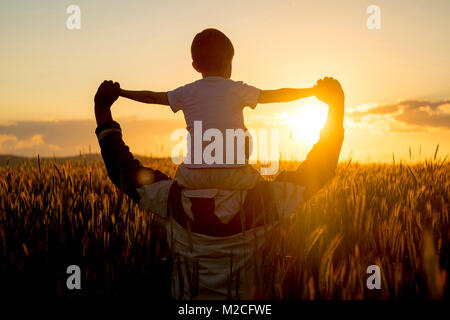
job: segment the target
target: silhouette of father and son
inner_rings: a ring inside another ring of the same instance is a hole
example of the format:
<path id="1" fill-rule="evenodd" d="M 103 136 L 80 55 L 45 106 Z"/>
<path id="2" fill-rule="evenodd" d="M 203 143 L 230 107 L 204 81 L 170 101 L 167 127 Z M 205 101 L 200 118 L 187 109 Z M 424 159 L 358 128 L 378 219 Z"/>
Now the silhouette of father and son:
<path id="1" fill-rule="evenodd" d="M 201 79 L 167 92 L 137 91 L 122 90 L 117 82 L 105 81 L 101 84 L 95 96 L 96 133 L 105 165 L 111 181 L 143 209 L 158 216 L 164 224 L 173 262 L 171 292 L 173 299 L 239 299 L 251 297 L 251 293 L 258 284 L 258 266 L 264 264 L 264 255 L 259 253 L 276 225 L 293 214 L 300 204 L 306 201 L 334 176 L 343 140 L 344 93 L 338 81 L 328 77 L 317 81 L 315 87 L 300 89 L 286 88 L 274 90 L 261 90 L 244 82 L 231 80 L 234 47 L 228 37 L 217 29 L 206 29 L 196 35 L 191 45 L 192 67 L 202 75 Z M 209 129 L 224 136 L 227 129 L 246 131 L 243 116 L 243 107 L 255 108 L 257 104 L 286 102 L 314 96 L 329 105 L 327 120 L 321 131 L 319 140 L 296 170 L 280 172 L 273 181 L 264 180 L 259 172 L 248 164 L 248 143 L 236 152 L 227 150 L 227 143 L 222 141 L 222 148 L 216 147 L 214 160 L 189 161 L 196 152 L 202 152 L 207 146 L 189 142 L 187 160 L 178 167 L 174 180 L 161 172 L 144 166 L 135 158 L 123 140 L 120 124 L 112 119 L 111 106 L 120 96 L 144 103 L 167 105 L 175 112 L 182 110 L 191 139 Z M 195 124 L 201 122 L 201 131 L 195 130 Z"/>

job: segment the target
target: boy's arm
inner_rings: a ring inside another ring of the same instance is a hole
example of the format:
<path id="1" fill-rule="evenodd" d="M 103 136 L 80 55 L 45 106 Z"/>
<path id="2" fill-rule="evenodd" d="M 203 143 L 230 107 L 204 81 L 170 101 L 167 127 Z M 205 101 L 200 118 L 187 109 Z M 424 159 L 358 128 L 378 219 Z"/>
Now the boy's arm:
<path id="1" fill-rule="evenodd" d="M 169 105 L 168 99 L 167 96 L 167 92 L 163 92 L 141 91 L 133 91 L 120 89 L 120 96 L 133 100 L 140 102 L 151 104 Z"/>
<path id="2" fill-rule="evenodd" d="M 322 101 L 328 104 L 329 108 L 327 121 L 321 132 L 319 140 L 308 154 L 306 160 L 300 164 L 296 170 L 292 171 L 283 171 L 276 179 L 276 181 L 284 181 L 293 183 L 305 187 L 303 195 L 305 200 L 309 198 L 315 193 L 329 180 L 334 176 L 344 136 L 343 122 L 344 116 L 344 93 L 341 86 L 337 80 L 330 78 L 326 78 L 323 80 L 319 80 L 317 87 L 317 97 Z"/>
<path id="3" fill-rule="evenodd" d="M 308 97 L 315 96 L 315 86 L 310 88 L 298 89 L 290 88 L 286 88 L 274 90 L 261 90 L 259 96 L 258 103 L 273 103 L 288 102 Z"/>

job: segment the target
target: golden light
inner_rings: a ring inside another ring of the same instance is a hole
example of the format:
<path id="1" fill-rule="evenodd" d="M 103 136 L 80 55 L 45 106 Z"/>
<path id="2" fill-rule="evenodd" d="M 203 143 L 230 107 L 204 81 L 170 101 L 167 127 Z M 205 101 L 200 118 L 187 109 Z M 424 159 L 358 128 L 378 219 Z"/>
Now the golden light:
<path id="1" fill-rule="evenodd" d="M 291 138 L 307 144 L 315 143 L 319 138 L 321 129 L 324 125 L 326 121 L 328 106 L 316 99 L 310 100 L 309 101 L 299 102 L 298 112 L 288 115 L 287 123 L 290 125 L 291 134 Z"/>

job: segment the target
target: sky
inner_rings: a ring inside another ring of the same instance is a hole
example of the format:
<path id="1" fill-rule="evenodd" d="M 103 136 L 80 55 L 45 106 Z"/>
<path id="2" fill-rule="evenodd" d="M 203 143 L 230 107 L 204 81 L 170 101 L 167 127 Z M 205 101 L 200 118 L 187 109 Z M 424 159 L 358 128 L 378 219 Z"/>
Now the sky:
<path id="1" fill-rule="evenodd" d="M 398 159 L 408 157 L 410 146 L 416 161 L 432 155 L 438 143 L 441 157 L 450 153 L 450 21 L 450 0 L 412 1 L 357 0 L 329 1 L 262 0 L 254 1 L 187 1 L 20 0 L 0 3 L 0 154 L 62 156 L 99 151 L 94 132 L 93 95 L 103 79 L 118 81 L 124 89 L 167 91 L 200 78 L 191 65 L 190 45 L 195 34 L 208 27 L 220 28 L 231 40 L 235 48 L 232 79 L 240 80 L 262 89 L 311 87 L 320 77 L 333 76 L 341 82 L 346 97 L 345 134 L 341 160 L 351 158 L 361 161 L 391 161 L 393 155 Z M 261 105 L 254 110 L 246 109 L 244 113 L 247 128 L 280 130 L 280 152 L 284 158 L 302 159 L 316 140 L 328 108 L 313 97 L 289 103 Z M 113 107 L 113 116 L 122 124 L 125 140 L 136 154 L 169 156 L 173 143 L 169 138 L 174 129 L 185 127 L 182 113 L 173 114 L 168 107 L 141 104 L 120 98 Z M 65 12 L 70 5 L 78 5 L 81 11 L 81 29 L 69 30 L 65 23 L 71 14 Z M 369 15 L 366 11 L 371 4 L 380 7 L 381 29 L 369 29 L 366 24 Z"/>

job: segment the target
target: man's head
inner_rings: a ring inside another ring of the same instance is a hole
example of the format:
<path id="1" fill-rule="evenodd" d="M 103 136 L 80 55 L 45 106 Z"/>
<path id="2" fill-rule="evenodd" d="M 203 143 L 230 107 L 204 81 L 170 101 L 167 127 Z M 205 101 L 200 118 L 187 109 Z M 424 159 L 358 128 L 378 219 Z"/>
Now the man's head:
<path id="1" fill-rule="evenodd" d="M 204 76 L 215 75 L 230 78 L 231 76 L 231 65 L 234 54 L 234 48 L 229 38 L 219 30 L 215 29 L 205 29 L 194 37 L 191 47 L 191 51 L 193 63 L 192 64 L 195 70 L 199 72 Z"/>

